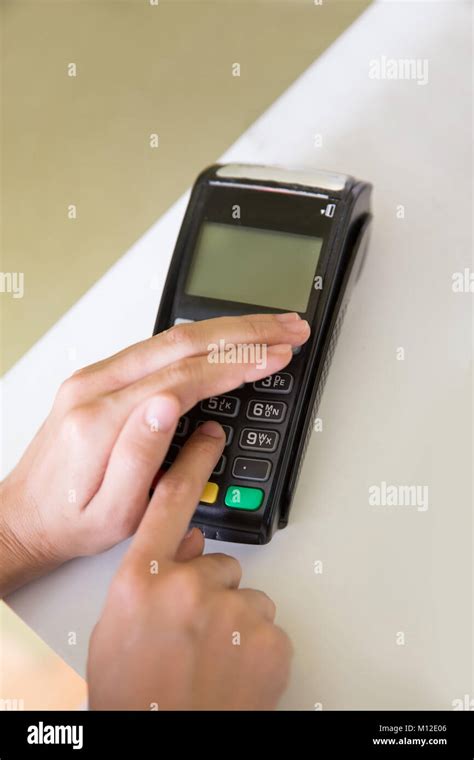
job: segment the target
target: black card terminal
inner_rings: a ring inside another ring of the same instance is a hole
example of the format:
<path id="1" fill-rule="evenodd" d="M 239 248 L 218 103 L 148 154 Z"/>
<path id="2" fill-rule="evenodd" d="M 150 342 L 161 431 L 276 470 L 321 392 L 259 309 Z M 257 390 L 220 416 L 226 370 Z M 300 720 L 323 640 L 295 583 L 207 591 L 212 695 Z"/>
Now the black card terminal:
<path id="1" fill-rule="evenodd" d="M 208 398 L 188 412 L 180 421 L 164 467 L 172 463 L 190 434 L 204 421 L 212 418 L 222 424 L 226 433 L 226 447 L 204 491 L 192 522 L 208 538 L 242 543 L 267 544 L 276 529 L 286 525 L 302 462 L 313 427 L 322 391 L 352 288 L 360 275 L 367 248 L 371 216 L 370 209 L 371 185 L 346 175 L 313 170 L 294 170 L 252 165 L 214 165 L 202 172 L 195 182 L 173 254 L 154 329 L 155 334 L 181 322 L 256 313 L 297 312 L 311 324 L 311 337 L 294 355 L 290 364 L 281 372 L 218 397 Z"/>

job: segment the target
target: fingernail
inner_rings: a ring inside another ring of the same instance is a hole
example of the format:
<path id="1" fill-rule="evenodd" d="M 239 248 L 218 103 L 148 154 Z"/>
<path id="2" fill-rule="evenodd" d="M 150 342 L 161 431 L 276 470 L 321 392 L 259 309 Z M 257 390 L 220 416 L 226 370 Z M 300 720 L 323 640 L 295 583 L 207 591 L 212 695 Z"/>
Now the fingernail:
<path id="1" fill-rule="evenodd" d="M 184 536 L 184 539 L 186 539 L 190 538 L 193 533 L 194 529 L 194 527 L 191 527 L 186 533 Z"/>
<path id="2" fill-rule="evenodd" d="M 291 354 L 292 349 L 291 345 L 287 344 L 281 344 L 277 345 L 269 346 L 266 353 L 272 356 L 281 356 Z"/>
<path id="3" fill-rule="evenodd" d="M 275 317 L 278 321 L 283 322 L 299 321 L 301 318 L 299 314 L 295 312 L 290 312 L 286 313 L 281 313 L 275 314 Z"/>
<path id="4" fill-rule="evenodd" d="M 179 402 L 174 396 L 157 396 L 150 399 L 146 405 L 145 414 L 145 420 L 151 432 L 168 432 L 176 425 L 180 414 Z"/>
<path id="5" fill-rule="evenodd" d="M 309 328 L 309 323 L 305 320 L 300 320 L 293 322 L 285 323 L 285 330 L 292 333 L 298 333 L 304 334 Z"/>
<path id="6" fill-rule="evenodd" d="M 200 432 L 215 438 L 222 438 L 225 434 L 223 429 L 219 423 L 212 421 L 207 421 L 198 427 Z"/>

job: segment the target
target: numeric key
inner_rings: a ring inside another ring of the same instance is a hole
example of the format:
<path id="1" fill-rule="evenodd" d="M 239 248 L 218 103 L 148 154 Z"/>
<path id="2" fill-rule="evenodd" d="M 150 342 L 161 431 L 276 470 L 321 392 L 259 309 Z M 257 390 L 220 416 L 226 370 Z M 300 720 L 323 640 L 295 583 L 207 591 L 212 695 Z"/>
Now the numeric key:
<path id="1" fill-rule="evenodd" d="M 283 421 L 286 415 L 287 407 L 286 403 L 275 401 L 261 401 L 257 399 L 253 399 L 249 401 L 247 409 L 247 418 L 250 420 L 254 420 L 263 422 L 267 421 L 275 423 L 279 423 Z"/>
<path id="2" fill-rule="evenodd" d="M 293 376 L 289 373 L 283 372 L 281 373 L 276 373 L 253 383 L 254 389 L 261 392 L 272 392 L 286 394 L 290 393 L 293 385 Z"/>
<path id="3" fill-rule="evenodd" d="M 270 452 L 274 452 L 278 446 L 279 434 L 277 431 L 252 428 L 244 428 L 241 433 L 239 441 L 239 447 L 246 450 L 250 450 Z"/>
<path id="4" fill-rule="evenodd" d="M 237 397 L 224 395 L 220 396 L 213 396 L 201 402 L 201 411 L 215 415 L 231 417 L 236 417 L 238 413 L 240 405 L 240 401 Z"/>

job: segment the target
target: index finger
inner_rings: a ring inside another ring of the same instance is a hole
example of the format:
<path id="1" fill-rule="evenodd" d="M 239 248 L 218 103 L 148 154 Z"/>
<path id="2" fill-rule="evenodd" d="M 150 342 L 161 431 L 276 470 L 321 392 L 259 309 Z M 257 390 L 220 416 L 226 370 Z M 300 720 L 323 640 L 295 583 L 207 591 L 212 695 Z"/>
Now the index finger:
<path id="1" fill-rule="evenodd" d="M 174 463 L 159 481 L 129 549 L 128 560 L 133 563 L 148 563 L 154 559 L 159 561 L 173 560 L 184 536 L 203 492 L 205 486 L 224 448 L 225 440 L 224 430 L 217 422 L 207 421 L 197 429 L 185 445 Z"/>

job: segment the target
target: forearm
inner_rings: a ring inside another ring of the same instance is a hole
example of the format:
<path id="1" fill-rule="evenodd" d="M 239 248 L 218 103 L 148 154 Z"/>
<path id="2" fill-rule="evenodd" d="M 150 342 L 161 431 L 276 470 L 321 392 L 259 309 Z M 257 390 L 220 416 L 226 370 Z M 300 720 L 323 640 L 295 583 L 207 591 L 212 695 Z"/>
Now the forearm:
<path id="1" fill-rule="evenodd" d="M 28 507 L 26 497 L 8 479 L 0 484 L 0 598 L 5 596 L 28 582 L 53 569 L 61 562 L 46 549 L 47 545 L 41 537 L 41 533 L 33 506 Z"/>

